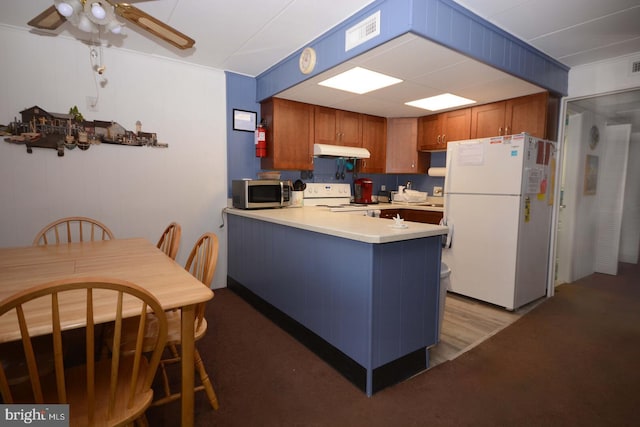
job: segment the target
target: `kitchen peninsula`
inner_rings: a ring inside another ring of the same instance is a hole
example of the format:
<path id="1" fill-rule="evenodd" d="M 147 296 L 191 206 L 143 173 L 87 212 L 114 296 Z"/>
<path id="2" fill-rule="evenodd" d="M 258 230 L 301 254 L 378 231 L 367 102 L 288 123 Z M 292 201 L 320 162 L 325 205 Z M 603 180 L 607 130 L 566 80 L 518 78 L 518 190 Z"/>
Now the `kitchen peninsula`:
<path id="1" fill-rule="evenodd" d="M 383 388 L 403 380 L 429 367 L 427 348 L 436 343 L 439 318 L 438 308 L 441 249 L 442 236 L 449 230 L 444 226 L 408 222 L 406 228 L 393 228 L 394 220 L 336 213 L 321 207 L 251 210 L 228 209 L 228 286 L 321 357 L 369 396 Z"/>

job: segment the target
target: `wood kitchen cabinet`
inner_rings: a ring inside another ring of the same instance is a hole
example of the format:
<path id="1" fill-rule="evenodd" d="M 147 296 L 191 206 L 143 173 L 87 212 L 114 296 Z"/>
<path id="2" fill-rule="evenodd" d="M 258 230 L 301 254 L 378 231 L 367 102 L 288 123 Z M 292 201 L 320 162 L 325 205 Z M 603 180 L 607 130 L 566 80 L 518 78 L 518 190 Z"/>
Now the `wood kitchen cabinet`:
<path id="1" fill-rule="evenodd" d="M 398 173 L 402 174 L 407 173 L 427 173 L 430 163 L 430 153 L 418 151 L 418 118 L 389 118 L 387 121 L 386 173 Z"/>
<path id="2" fill-rule="evenodd" d="M 548 92 L 543 92 L 537 94 L 520 97 L 494 103 L 471 107 L 471 127 L 470 138 L 479 138 L 514 134 L 525 132 L 537 137 L 547 138 L 547 112 Z"/>
<path id="3" fill-rule="evenodd" d="M 452 141 L 465 140 L 470 138 L 471 122 L 471 108 L 465 108 L 434 115 L 420 117 L 418 120 L 418 150 L 423 151 L 442 151 L 446 150 L 448 141 Z"/>
<path id="4" fill-rule="evenodd" d="M 382 218 L 394 218 L 397 214 L 406 221 L 434 224 L 438 225 L 443 217 L 443 212 L 414 209 L 404 209 L 382 209 L 380 216 Z"/>
<path id="5" fill-rule="evenodd" d="M 387 118 L 368 115 L 362 115 L 362 121 L 363 125 L 362 134 L 362 147 L 367 149 L 372 156 L 368 159 L 361 159 L 357 161 L 358 165 L 358 171 L 364 173 L 377 173 L 381 174 L 385 172 L 386 160 L 387 130 Z"/>
<path id="6" fill-rule="evenodd" d="M 353 112 L 318 106 L 314 106 L 315 127 L 314 138 L 315 143 L 350 146 L 361 146 L 363 134 L 363 119 L 362 114 Z"/>
<path id="7" fill-rule="evenodd" d="M 314 105 L 277 98 L 271 98 L 261 103 L 261 119 L 266 122 L 267 156 L 261 159 L 261 169 L 302 170 L 313 170 Z"/>

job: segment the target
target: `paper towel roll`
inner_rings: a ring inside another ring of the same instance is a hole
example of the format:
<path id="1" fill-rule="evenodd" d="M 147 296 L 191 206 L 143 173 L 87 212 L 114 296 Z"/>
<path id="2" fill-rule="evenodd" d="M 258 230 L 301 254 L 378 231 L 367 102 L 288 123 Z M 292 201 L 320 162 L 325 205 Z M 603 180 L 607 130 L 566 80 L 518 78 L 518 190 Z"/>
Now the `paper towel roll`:
<path id="1" fill-rule="evenodd" d="M 438 177 L 445 177 L 446 175 L 446 167 L 433 167 L 428 169 L 428 174 L 429 176 Z"/>

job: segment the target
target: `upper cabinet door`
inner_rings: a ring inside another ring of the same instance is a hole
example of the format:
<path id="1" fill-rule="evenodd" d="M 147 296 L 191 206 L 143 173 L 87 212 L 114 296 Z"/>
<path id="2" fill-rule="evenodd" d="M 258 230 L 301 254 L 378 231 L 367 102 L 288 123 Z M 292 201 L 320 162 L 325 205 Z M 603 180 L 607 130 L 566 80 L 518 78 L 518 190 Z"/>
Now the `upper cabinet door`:
<path id="1" fill-rule="evenodd" d="M 271 98 L 261 104 L 261 118 L 267 122 L 267 157 L 261 159 L 261 169 L 302 170 L 313 170 L 313 144 L 314 112 L 313 105 L 276 98 Z"/>
<path id="2" fill-rule="evenodd" d="M 363 123 L 363 132 L 362 147 L 368 149 L 371 155 L 370 159 L 361 159 L 357 161 L 359 172 L 368 173 L 385 173 L 386 155 L 387 129 L 387 118 L 368 115 L 363 115 L 362 119 Z"/>
<path id="3" fill-rule="evenodd" d="M 446 144 L 450 141 L 466 140 L 470 138 L 471 122 L 471 108 L 465 108 L 463 109 L 451 111 L 440 114 L 443 123 L 442 132 L 442 139 L 441 137 L 446 150 Z"/>
<path id="4" fill-rule="evenodd" d="M 536 94 L 515 98 L 504 101 L 483 105 L 471 108 L 471 133 L 470 138 L 478 138 L 498 136 L 527 132 L 533 136 L 547 138 L 547 114 L 548 92 L 543 92 Z"/>
<path id="5" fill-rule="evenodd" d="M 318 106 L 314 106 L 315 125 L 314 138 L 314 142 L 324 144 L 336 144 L 337 137 L 336 122 L 336 109 Z"/>
<path id="6" fill-rule="evenodd" d="M 418 149 L 421 151 L 442 151 L 446 150 L 448 142 L 468 139 L 470 138 L 471 118 L 471 109 L 465 108 L 435 115 L 419 117 L 418 127 Z"/>
<path id="7" fill-rule="evenodd" d="M 438 115 L 432 115 L 428 116 L 423 116 L 418 119 L 418 149 L 421 151 L 442 150 L 447 148 L 443 145 L 441 141 L 441 121 Z"/>
<path id="8" fill-rule="evenodd" d="M 387 120 L 387 144 L 386 167 L 386 173 L 407 173 L 411 174 L 420 173 L 426 173 L 430 162 L 430 153 L 418 152 L 418 118 L 391 118 Z"/>
<path id="9" fill-rule="evenodd" d="M 477 106 L 471 108 L 471 126 L 470 137 L 471 139 L 497 136 L 505 134 L 505 117 L 506 103 L 504 101 Z"/>
<path id="10" fill-rule="evenodd" d="M 362 114 L 320 106 L 314 106 L 315 126 L 314 139 L 315 143 L 351 146 L 361 146 L 362 142 Z"/>
<path id="11" fill-rule="evenodd" d="M 546 127 L 548 92 L 543 92 L 537 94 L 511 99 L 506 102 L 505 118 L 506 122 L 506 130 L 505 134 L 514 134 L 526 132 L 535 137 L 546 138 Z"/>
<path id="12" fill-rule="evenodd" d="M 337 110 L 336 115 L 337 129 L 339 133 L 339 137 L 338 141 L 339 145 L 350 146 L 361 146 L 363 135 L 363 115 L 359 113 L 349 112 L 350 111 Z"/>

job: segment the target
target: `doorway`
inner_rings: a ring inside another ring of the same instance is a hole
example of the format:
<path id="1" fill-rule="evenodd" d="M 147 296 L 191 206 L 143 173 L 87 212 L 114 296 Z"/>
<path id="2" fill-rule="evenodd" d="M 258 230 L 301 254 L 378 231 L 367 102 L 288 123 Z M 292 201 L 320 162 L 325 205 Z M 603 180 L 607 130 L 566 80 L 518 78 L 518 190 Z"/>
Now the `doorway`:
<path id="1" fill-rule="evenodd" d="M 565 120 L 559 135 L 563 141 L 562 172 L 560 178 L 560 201 L 557 213 L 557 224 L 555 256 L 555 285 L 573 281 L 597 271 L 609 274 L 616 274 L 618 261 L 637 263 L 640 244 L 640 152 L 640 88 L 575 99 L 564 100 Z"/>

